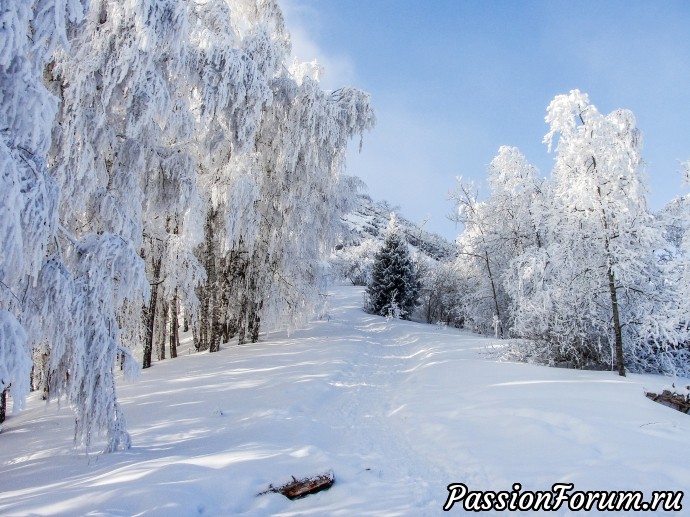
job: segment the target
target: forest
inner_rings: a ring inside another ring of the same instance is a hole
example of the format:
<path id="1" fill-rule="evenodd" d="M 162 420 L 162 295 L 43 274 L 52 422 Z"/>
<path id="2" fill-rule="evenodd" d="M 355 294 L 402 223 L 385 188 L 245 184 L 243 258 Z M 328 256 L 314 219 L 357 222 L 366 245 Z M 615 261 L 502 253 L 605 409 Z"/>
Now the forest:
<path id="1" fill-rule="evenodd" d="M 268 330 L 298 327 L 320 312 L 333 271 L 368 261 L 356 282 L 369 284 L 376 246 L 365 242 L 343 248 L 329 264 L 334 247 L 345 238 L 342 217 L 354 209 L 362 181 L 345 174 L 345 153 L 350 142 L 359 143 L 376 122 L 370 95 L 349 86 L 328 92 L 320 87 L 318 63 L 290 62 L 290 35 L 276 0 L 67 0 L 11 0 L 0 25 L 0 405 L 20 410 L 30 392 L 40 392 L 45 400 L 64 400 L 75 412 L 75 442 L 87 446 L 104 434 L 109 452 L 132 445 L 116 390 L 116 374 L 132 378 L 159 359 L 176 357 L 180 330 L 192 332 L 195 351 L 218 352 L 222 343 L 254 343 Z M 545 143 L 556 155 L 554 170 L 544 178 L 515 147 L 501 147 L 488 168 L 488 194 L 461 179 L 453 195 L 462 229 L 452 258 L 437 260 L 414 256 L 415 300 L 405 299 L 403 317 L 416 308 L 418 318 L 506 338 L 510 357 L 554 365 L 687 375 L 690 371 L 688 305 L 690 278 L 690 208 L 682 197 L 657 214 L 647 208 L 641 133 L 630 110 L 601 114 L 585 93 L 576 90 L 556 96 L 547 109 Z"/>

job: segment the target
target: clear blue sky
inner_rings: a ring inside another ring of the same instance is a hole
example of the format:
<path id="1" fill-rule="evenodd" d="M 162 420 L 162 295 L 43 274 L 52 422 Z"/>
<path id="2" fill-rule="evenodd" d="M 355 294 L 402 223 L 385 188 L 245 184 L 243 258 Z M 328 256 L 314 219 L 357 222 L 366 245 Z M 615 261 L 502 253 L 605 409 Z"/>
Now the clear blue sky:
<path id="1" fill-rule="evenodd" d="M 559 1 L 416 0 L 281 0 L 293 41 L 294 53 L 300 61 L 319 60 L 326 68 L 322 83 L 327 90 L 350 84 L 371 93 L 378 120 L 377 127 L 365 137 L 362 153 L 350 152 L 348 173 L 360 176 L 368 185 L 370 196 L 399 205 L 401 214 L 418 223 L 429 219 L 425 228 L 453 240 L 458 231 L 445 217 L 455 208 L 447 199 L 458 175 L 481 182 L 485 177 L 485 169 L 501 145 L 517 146 L 544 175 L 549 175 L 553 159 L 541 142 L 547 129 L 543 116 L 552 97 L 576 88 L 589 94 L 591 102 L 605 114 L 619 107 L 633 110 L 644 136 L 650 207 L 657 210 L 673 198 L 688 191 L 681 182 L 679 161 L 690 160 L 690 0 Z"/>

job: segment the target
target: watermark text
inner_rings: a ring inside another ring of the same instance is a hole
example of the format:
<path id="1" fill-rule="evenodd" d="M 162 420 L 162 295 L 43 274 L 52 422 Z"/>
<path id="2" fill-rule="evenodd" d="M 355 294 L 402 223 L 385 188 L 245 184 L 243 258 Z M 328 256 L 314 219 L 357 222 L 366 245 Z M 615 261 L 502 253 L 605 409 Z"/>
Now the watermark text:
<path id="1" fill-rule="evenodd" d="M 485 511 L 556 511 L 565 506 L 571 511 L 588 511 L 592 510 L 605 511 L 654 511 L 658 510 L 671 511 L 681 511 L 684 491 L 653 491 L 650 499 L 646 500 L 642 491 L 574 491 L 574 483 L 554 483 L 549 491 L 536 491 L 522 490 L 521 483 L 513 483 L 511 491 L 472 491 L 463 483 L 452 483 L 447 486 L 448 496 L 442 510 L 449 511 L 458 503 L 466 511 L 480 512 Z"/>

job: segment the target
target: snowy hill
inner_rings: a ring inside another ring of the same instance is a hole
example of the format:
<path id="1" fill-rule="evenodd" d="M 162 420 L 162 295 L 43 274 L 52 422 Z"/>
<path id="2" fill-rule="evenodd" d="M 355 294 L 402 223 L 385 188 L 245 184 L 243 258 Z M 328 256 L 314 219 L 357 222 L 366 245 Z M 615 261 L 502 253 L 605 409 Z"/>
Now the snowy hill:
<path id="1" fill-rule="evenodd" d="M 371 316 L 361 311 L 361 288 L 342 286 L 332 292 L 330 317 L 288 337 L 280 332 L 252 346 L 225 346 L 219 353 L 186 355 L 162 362 L 143 372 L 138 383 L 119 385 L 119 394 L 135 446 L 128 452 L 89 456 L 71 446 L 74 419 L 69 409 L 46 408 L 34 393 L 25 412 L 6 420 L 0 439 L 0 516 L 84 516 L 299 515 L 415 516 L 442 515 L 450 483 L 464 483 L 471 491 L 512 491 L 517 482 L 522 490 L 549 491 L 554 483 L 574 483 L 574 491 L 640 490 L 648 502 L 654 490 L 680 491 L 690 486 L 690 417 L 647 400 L 642 392 L 669 384 L 667 379 L 652 375 L 631 375 L 623 379 L 609 372 L 577 371 L 494 361 L 491 352 L 502 343 L 462 331 Z M 256 496 L 270 486 L 331 469 L 337 483 L 329 490 L 293 502 L 277 494 Z M 565 505 L 549 515 L 576 515 Z M 466 514 L 458 501 L 449 514 Z M 654 515 L 683 515 L 659 510 Z M 609 515 L 594 510 L 586 515 Z M 535 515 L 528 511 L 509 515 Z"/>
<path id="2" fill-rule="evenodd" d="M 374 202 L 368 195 L 360 195 L 356 209 L 342 218 L 350 232 L 346 237 L 343 244 L 347 246 L 359 243 L 365 239 L 383 240 L 383 235 L 387 227 L 391 212 L 396 212 L 398 223 L 405 236 L 408 243 L 414 248 L 432 259 L 439 260 L 449 259 L 455 256 L 455 246 L 437 234 L 428 232 L 418 225 L 406 219 L 399 213 L 397 208 L 391 206 L 385 201 Z"/>

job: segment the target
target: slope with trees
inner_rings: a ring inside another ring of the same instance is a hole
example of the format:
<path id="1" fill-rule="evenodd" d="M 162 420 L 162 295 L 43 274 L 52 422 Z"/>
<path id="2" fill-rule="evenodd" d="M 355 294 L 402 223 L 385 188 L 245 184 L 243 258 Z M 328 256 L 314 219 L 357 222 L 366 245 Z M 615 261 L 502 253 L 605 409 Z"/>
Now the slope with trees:
<path id="1" fill-rule="evenodd" d="M 417 310 L 412 316 L 432 323 L 441 322 L 458 326 L 462 323 L 457 317 L 454 300 L 455 270 L 452 261 L 457 248 L 441 236 L 425 230 L 424 223 L 416 224 L 396 213 L 396 220 L 399 228 L 409 246 L 420 284 Z M 382 246 L 392 209 L 391 205 L 385 201 L 374 202 L 368 195 L 360 194 L 350 212 L 346 213 L 342 218 L 347 230 L 338 241 L 330 261 L 333 278 L 338 278 L 359 286 L 367 286 L 370 282 L 375 255 Z M 351 178 L 355 183 L 355 187 L 359 187 L 359 179 Z"/>
<path id="2" fill-rule="evenodd" d="M 115 390 L 116 368 L 135 373 L 140 359 L 145 367 L 165 355 L 167 340 L 174 357 L 180 316 L 194 331 L 200 349 L 216 350 L 238 330 L 256 341 L 260 329 L 302 321 L 316 305 L 323 275 L 320 265 L 340 227 L 339 218 L 349 207 L 355 191 L 342 175 L 347 141 L 373 126 L 374 118 L 368 95 L 350 88 L 328 93 L 304 74 L 314 66 L 287 67 L 290 42 L 280 9 L 274 0 L 215 0 L 200 3 L 187 0 L 70 2 L 42 1 L 10 1 L 8 23 L 3 24 L 0 53 L 2 198 L 0 236 L 0 391 L 19 407 L 30 389 L 41 389 L 47 399 L 65 398 L 76 412 L 75 441 L 89 445 L 98 434 L 107 434 L 107 451 L 130 446 Z"/>

